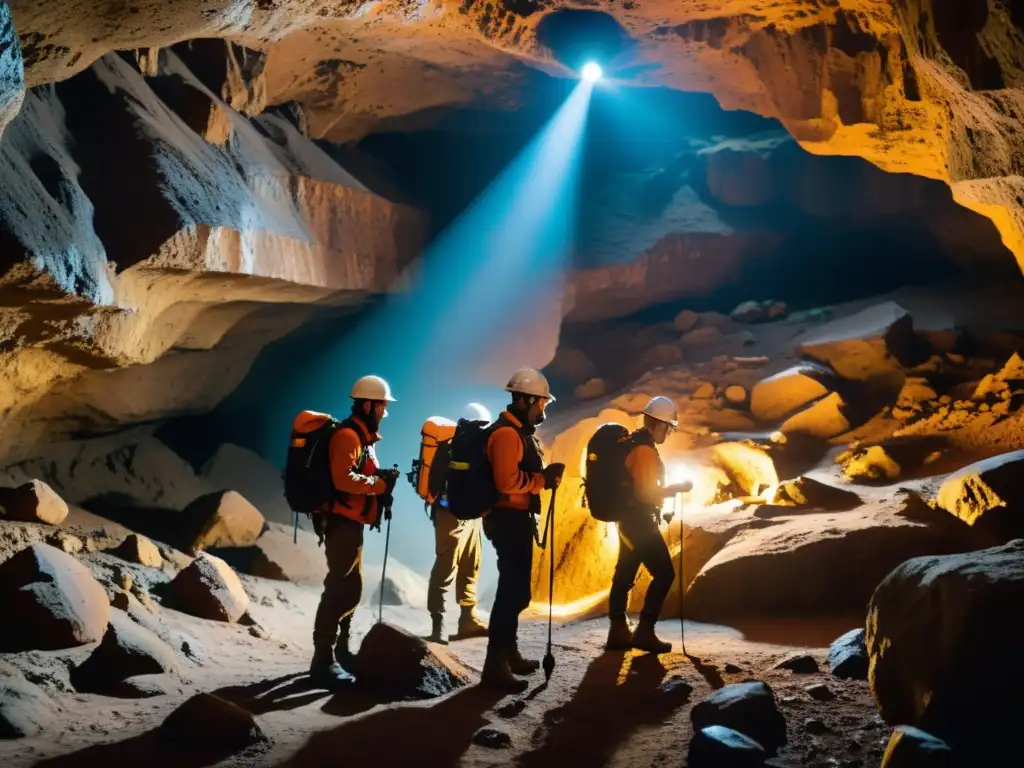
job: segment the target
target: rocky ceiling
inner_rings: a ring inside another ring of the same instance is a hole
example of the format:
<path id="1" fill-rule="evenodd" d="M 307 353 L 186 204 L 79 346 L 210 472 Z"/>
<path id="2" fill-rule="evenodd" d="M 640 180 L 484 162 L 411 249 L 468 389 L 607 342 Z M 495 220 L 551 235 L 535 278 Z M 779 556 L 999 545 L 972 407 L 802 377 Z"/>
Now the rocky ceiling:
<path id="1" fill-rule="evenodd" d="M 778 120 L 806 152 L 778 135 L 738 143 L 717 128 L 701 137 L 701 152 L 653 158 L 619 194 L 653 187 L 686 156 L 686 184 L 672 188 L 657 218 L 625 221 L 605 215 L 621 207 L 617 198 L 597 201 L 591 215 L 608 223 L 590 249 L 591 262 L 570 280 L 563 313 L 581 321 L 619 315 L 730 281 L 752 264 L 748 240 L 770 244 L 762 225 L 780 201 L 804 217 L 866 216 L 882 227 L 889 218 L 924 220 L 938 250 L 953 261 L 1004 256 L 967 208 L 991 219 L 1008 249 L 1024 260 L 1021 108 L 1022 6 L 993 0 L 826 0 L 795 2 L 547 2 L 326 2 L 322 0 L 133 0 L 38 0 L 0 4 L 0 422 L 0 458 L 12 458 L 34 445 L 210 409 L 237 385 L 262 347 L 313 317 L 352 311 L 370 294 L 386 290 L 421 249 L 427 227 L 421 212 L 394 201 L 400 196 L 352 177 L 360 155 L 332 156 L 327 142 L 352 145 L 380 132 L 411 132 L 437 125 L 454 109 L 519 112 L 552 76 L 569 78 L 585 56 L 600 59 L 612 84 L 711 94 L 720 106 Z M 762 221 L 736 220 L 735 209 L 759 207 Z M 848 171 L 820 156 L 851 155 Z M 693 210 L 704 217 L 696 235 L 686 229 Z M 950 213 L 945 183 L 964 216 Z"/>
<path id="2" fill-rule="evenodd" d="M 1011 0 L 795 0 L 767 3 L 744 0 L 632 0 L 572 3 L 553 0 L 383 0 L 374 3 L 321 0 L 243 0 L 102 2 L 98 0 L 19 0 L 9 3 L 24 53 L 27 86 L 66 79 L 111 50 L 162 46 L 197 37 L 224 37 L 267 51 L 267 97 L 270 103 L 297 100 L 308 109 L 312 134 L 339 141 L 358 137 L 389 121 L 429 115 L 432 108 L 487 100 L 515 105 L 532 67 L 563 73 L 584 55 L 598 54 L 610 76 L 622 82 L 713 93 L 725 109 L 745 109 L 777 119 L 812 153 L 858 155 L 889 171 L 911 173 L 949 182 L 958 201 L 990 217 L 1019 261 L 1024 259 L 1024 141 L 1020 119 L 1024 105 L 1024 9 Z"/>

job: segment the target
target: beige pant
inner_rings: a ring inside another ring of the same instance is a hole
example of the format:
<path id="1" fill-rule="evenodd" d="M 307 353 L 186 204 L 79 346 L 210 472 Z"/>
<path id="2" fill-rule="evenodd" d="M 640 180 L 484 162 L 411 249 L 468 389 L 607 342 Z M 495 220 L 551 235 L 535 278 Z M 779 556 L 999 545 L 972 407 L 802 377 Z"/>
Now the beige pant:
<path id="1" fill-rule="evenodd" d="M 430 575 L 428 587 L 428 611 L 434 615 L 443 615 L 447 590 L 454 579 L 456 583 L 456 600 L 461 607 L 474 607 L 477 603 L 477 581 L 481 562 L 482 546 L 480 520 L 459 520 L 442 507 L 435 506 L 435 562 Z"/>

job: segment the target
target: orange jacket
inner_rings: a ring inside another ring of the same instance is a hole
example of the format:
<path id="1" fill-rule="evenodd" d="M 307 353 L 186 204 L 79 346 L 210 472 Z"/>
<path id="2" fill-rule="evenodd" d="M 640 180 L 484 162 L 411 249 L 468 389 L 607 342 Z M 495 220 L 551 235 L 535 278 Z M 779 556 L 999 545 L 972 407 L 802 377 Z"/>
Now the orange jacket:
<path id="1" fill-rule="evenodd" d="M 496 488 L 501 497 L 499 504 L 502 508 L 528 510 L 530 506 L 530 497 L 545 488 L 544 477 L 541 472 L 526 472 L 520 466 L 525 454 L 523 440 L 517 429 L 522 427 L 521 422 L 507 410 L 501 416 L 515 426 L 503 426 L 494 430 L 487 441 L 487 456 L 491 465 Z"/>
<path id="2" fill-rule="evenodd" d="M 346 495 L 334 501 L 331 512 L 369 525 L 375 523 L 378 515 L 377 496 L 384 493 L 387 487 L 384 480 L 374 475 L 377 465 L 374 445 L 380 438 L 380 434 L 371 434 L 361 421 L 353 419 L 354 428 L 347 426 L 338 429 L 332 437 L 329 447 L 329 451 L 332 479 L 335 489 Z M 294 421 L 293 430 L 297 432 L 309 432 L 322 426 L 330 416 L 325 414 L 304 410 Z M 366 455 L 361 467 L 360 462 L 363 450 L 365 444 Z"/>
<path id="3" fill-rule="evenodd" d="M 664 466 L 656 447 L 642 443 L 631 450 L 627 456 L 625 463 L 626 468 L 632 480 L 634 494 L 636 499 L 641 505 L 654 507 L 660 510 L 664 502 L 663 488 L 664 484 Z"/>

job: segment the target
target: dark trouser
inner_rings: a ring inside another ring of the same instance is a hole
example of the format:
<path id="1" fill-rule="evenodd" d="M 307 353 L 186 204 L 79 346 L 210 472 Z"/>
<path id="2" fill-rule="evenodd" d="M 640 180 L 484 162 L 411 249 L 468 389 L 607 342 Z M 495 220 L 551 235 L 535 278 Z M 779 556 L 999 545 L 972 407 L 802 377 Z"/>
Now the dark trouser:
<path id="1" fill-rule="evenodd" d="M 533 517 L 528 511 L 496 508 L 488 513 L 483 522 L 484 533 L 494 546 L 497 556 L 498 584 L 489 624 L 489 646 L 497 648 L 507 648 L 516 644 L 519 614 L 529 606 L 532 597 Z"/>
<path id="2" fill-rule="evenodd" d="M 632 514 L 618 524 L 620 548 L 609 597 L 609 616 L 613 619 L 621 619 L 625 617 L 630 592 L 635 582 L 639 566 L 644 565 L 652 577 L 641 613 L 642 617 L 656 621 L 675 577 L 671 557 L 653 516 L 641 512 Z"/>
<path id="3" fill-rule="evenodd" d="M 313 640 L 315 649 L 325 649 L 333 647 L 341 624 L 343 635 L 347 634 L 348 626 L 361 597 L 362 587 L 362 552 L 364 529 L 362 524 L 338 515 L 331 515 L 325 522 L 325 548 L 328 570 L 314 623 Z"/>

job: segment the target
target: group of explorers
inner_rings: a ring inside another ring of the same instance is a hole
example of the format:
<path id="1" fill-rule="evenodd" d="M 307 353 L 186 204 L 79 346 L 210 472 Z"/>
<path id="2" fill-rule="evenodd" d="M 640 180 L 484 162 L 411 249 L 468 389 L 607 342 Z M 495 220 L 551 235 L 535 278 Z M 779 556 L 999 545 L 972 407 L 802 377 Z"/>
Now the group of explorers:
<path id="1" fill-rule="evenodd" d="M 454 579 L 461 613 L 451 641 L 487 636 L 488 642 L 481 683 L 511 693 L 524 692 L 541 663 L 522 655 L 518 643 L 519 616 L 531 604 L 531 575 L 541 491 L 559 487 L 565 467 L 559 463 L 546 464 L 535 430 L 545 419 L 546 407 L 555 400 L 544 375 L 526 367 L 515 372 L 505 387 L 512 401 L 494 422 L 465 418 L 447 424 L 435 418 L 424 425 L 420 458 L 409 477 L 429 506 L 435 531 L 435 562 L 429 579 L 428 608 L 433 623 L 429 641 L 443 643 L 445 594 Z M 355 657 L 349 646 L 351 622 L 362 594 L 362 552 L 365 527 L 378 528 L 390 515 L 399 469 L 380 467 L 374 448 L 389 404 L 395 402 L 387 381 L 377 376 L 364 376 L 351 387 L 351 415 L 340 421 L 325 413 L 302 411 L 293 422 L 285 480 L 287 500 L 295 511 L 309 514 L 325 548 L 328 570 L 313 627 L 314 652 L 309 672 L 313 686 L 334 690 L 354 674 Z M 645 406 L 643 426 L 632 433 L 618 425 L 604 425 L 588 444 L 586 494 L 594 517 L 617 524 L 620 547 L 609 596 L 608 650 L 638 649 L 661 655 L 673 647 L 655 636 L 655 624 L 675 577 L 672 562 L 658 525 L 664 500 L 691 489 L 689 482 L 665 486 L 663 465 L 657 449 L 678 425 L 675 404 L 666 397 L 655 397 Z M 496 549 L 498 582 L 488 628 L 476 614 L 476 582 L 481 560 L 482 531 Z M 636 627 L 627 618 L 627 603 L 641 563 L 652 577 Z"/>

